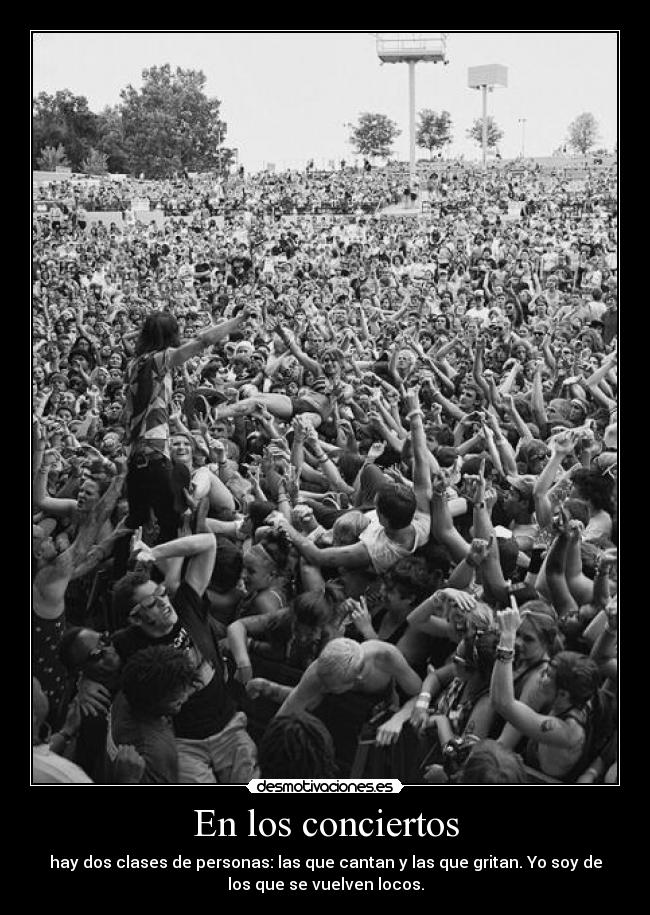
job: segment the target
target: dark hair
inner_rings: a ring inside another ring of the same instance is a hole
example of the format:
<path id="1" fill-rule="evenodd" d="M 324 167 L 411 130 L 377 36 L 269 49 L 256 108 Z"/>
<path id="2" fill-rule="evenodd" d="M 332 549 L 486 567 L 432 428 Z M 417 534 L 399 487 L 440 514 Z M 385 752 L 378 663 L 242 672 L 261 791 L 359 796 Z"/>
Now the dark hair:
<path id="1" fill-rule="evenodd" d="M 408 486 L 398 483 L 391 483 L 381 488 L 377 495 L 376 504 L 377 511 L 385 517 L 391 528 L 398 530 L 408 527 L 413 519 L 416 509 L 416 500 L 414 492 Z"/>
<path id="2" fill-rule="evenodd" d="M 434 563 L 429 563 L 429 555 L 416 555 L 399 560 L 385 575 L 385 583 L 387 587 L 396 589 L 402 598 L 410 598 L 413 606 L 417 606 L 440 587 L 441 579 L 445 578 L 449 567 L 449 563 L 444 571 Z M 445 552 L 441 548 L 434 545 L 433 549 Z"/>
<path id="3" fill-rule="evenodd" d="M 74 626 L 65 630 L 59 641 L 57 652 L 59 660 L 69 673 L 79 670 L 79 665 L 75 657 L 74 646 L 80 633 L 84 627 L 78 626 Z"/>
<path id="4" fill-rule="evenodd" d="M 217 554 L 218 560 L 215 562 L 210 582 L 210 588 L 220 592 L 226 592 L 234 588 L 241 575 L 243 564 L 243 558 L 241 549 L 227 537 L 221 535 L 217 540 Z"/>
<path id="5" fill-rule="evenodd" d="M 484 469 L 486 477 L 494 471 L 495 467 L 491 458 L 482 453 L 478 455 L 473 455 L 464 461 L 461 468 L 461 476 L 478 474 L 482 459 L 485 458 L 485 469 Z"/>
<path id="6" fill-rule="evenodd" d="M 285 533 L 281 531 L 267 531 L 259 542 L 274 563 L 277 569 L 280 574 L 287 572 L 291 555 L 291 545 Z"/>
<path id="7" fill-rule="evenodd" d="M 338 774 L 332 737 L 323 723 L 308 712 L 300 712 L 287 715 L 276 716 L 268 725 L 258 747 L 258 759 L 262 776 L 268 778 L 285 777 L 288 771 L 294 778 L 309 777 L 335 778 Z"/>
<path id="8" fill-rule="evenodd" d="M 257 528 L 263 525 L 266 519 L 275 509 L 275 505 L 270 502 L 263 502 L 258 500 L 249 503 L 248 512 L 252 522 L 252 528 L 253 534 L 257 529 Z"/>
<path id="9" fill-rule="evenodd" d="M 348 453 L 344 452 L 339 459 L 338 464 L 338 468 L 344 481 L 349 485 L 353 484 L 361 468 L 364 464 L 364 460 L 358 455 Z"/>
<path id="10" fill-rule="evenodd" d="M 600 678 L 597 664 L 592 660 L 579 653 L 571 651 L 561 651 L 554 657 L 553 662 L 555 669 L 557 690 L 562 689 L 568 692 L 570 701 L 573 705 L 584 706 L 596 693 L 599 686 Z"/>
<path id="11" fill-rule="evenodd" d="M 158 717 L 166 713 L 168 700 L 183 689 L 191 688 L 198 684 L 195 668 L 185 651 L 166 645 L 156 645 L 136 651 L 125 664 L 122 674 L 122 690 L 128 702 L 131 711 L 136 718 Z"/>
<path id="12" fill-rule="evenodd" d="M 127 573 L 114 584 L 112 592 L 112 609 L 119 626 L 126 625 L 128 616 L 133 606 L 133 596 L 136 589 L 151 580 L 149 573 L 143 570 L 138 569 Z"/>
<path id="13" fill-rule="evenodd" d="M 345 599 L 345 593 L 341 585 L 328 581 L 323 587 L 308 590 L 296 597 L 293 603 L 293 610 L 297 623 L 318 627 L 331 622 L 336 606 Z"/>
<path id="14" fill-rule="evenodd" d="M 572 518 L 581 521 L 586 526 L 589 524 L 589 511 L 587 503 L 583 500 L 574 498 L 569 498 L 563 503 L 563 507 L 568 510 Z"/>
<path id="15" fill-rule="evenodd" d="M 152 352 L 158 352 L 170 347 L 179 347 L 180 340 L 177 320 L 172 314 L 165 312 L 155 312 L 148 315 L 142 327 L 136 346 L 135 352 L 137 356 Z"/>
<path id="16" fill-rule="evenodd" d="M 462 645 L 457 652 L 458 656 L 466 661 L 467 665 L 477 671 L 485 682 L 489 682 L 496 657 L 496 651 L 499 640 L 499 633 L 491 630 L 478 631 L 474 634 L 463 639 Z"/>
<path id="17" fill-rule="evenodd" d="M 613 514 L 613 508 L 611 498 L 613 485 L 613 481 L 609 480 L 597 470 L 582 468 L 577 471 L 573 478 L 574 486 L 578 492 L 579 497 L 592 504 L 596 510 L 604 510 L 609 513 Z"/>
<path id="18" fill-rule="evenodd" d="M 502 746 L 494 740 L 487 739 L 481 741 L 472 749 L 457 779 L 456 784 L 498 784 L 527 784 L 528 780 L 521 756 Z"/>

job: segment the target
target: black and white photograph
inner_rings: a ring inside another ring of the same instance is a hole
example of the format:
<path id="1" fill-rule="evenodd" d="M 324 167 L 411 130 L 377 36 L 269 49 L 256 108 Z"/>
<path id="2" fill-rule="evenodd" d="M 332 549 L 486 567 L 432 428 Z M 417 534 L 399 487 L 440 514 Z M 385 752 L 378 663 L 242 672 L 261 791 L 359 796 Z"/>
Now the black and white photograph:
<path id="1" fill-rule="evenodd" d="M 618 245 L 619 31 L 349 32 L 345 31 L 32 31 L 31 452 L 32 555 L 30 791 L 45 786 L 237 786 L 252 836 L 283 839 L 279 810 L 288 799 L 304 805 L 303 841 L 349 837 L 358 791 L 371 792 L 370 837 L 384 837 L 389 809 L 398 835 L 435 842 L 454 838 L 454 790 L 432 794 L 432 786 L 619 787 L 618 633 Z M 223 797 L 183 794 L 196 836 L 228 836 Z M 418 870 L 375 876 L 373 890 L 422 891 Z M 509 817 L 518 797 L 498 792 Z M 242 884 L 229 891 L 256 890 L 250 874 Z"/>

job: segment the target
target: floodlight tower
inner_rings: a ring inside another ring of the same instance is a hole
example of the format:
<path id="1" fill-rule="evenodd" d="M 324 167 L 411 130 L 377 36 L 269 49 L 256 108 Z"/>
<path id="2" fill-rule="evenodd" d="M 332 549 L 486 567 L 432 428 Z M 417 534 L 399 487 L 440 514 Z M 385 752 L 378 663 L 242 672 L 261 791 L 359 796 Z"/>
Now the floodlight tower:
<path id="1" fill-rule="evenodd" d="M 481 89 L 482 95 L 482 166 L 485 171 L 487 167 L 487 92 L 492 92 L 495 87 L 507 87 L 507 67 L 500 65 L 495 64 L 468 68 L 468 87 L 475 89 Z"/>
<path id="2" fill-rule="evenodd" d="M 415 161 L 416 150 L 415 135 L 415 66 L 417 62 L 447 63 L 446 42 L 447 33 L 441 32 L 383 32 L 377 34 L 377 53 L 382 63 L 408 63 L 409 69 L 409 127 L 410 149 L 410 186 L 413 187 L 416 172 Z"/>

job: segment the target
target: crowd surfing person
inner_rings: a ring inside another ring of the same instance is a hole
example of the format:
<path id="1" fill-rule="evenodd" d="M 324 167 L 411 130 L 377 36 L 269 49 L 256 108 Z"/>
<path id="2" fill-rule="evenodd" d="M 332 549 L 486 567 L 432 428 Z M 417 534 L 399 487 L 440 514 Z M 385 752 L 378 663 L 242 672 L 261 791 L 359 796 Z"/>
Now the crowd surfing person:
<path id="1" fill-rule="evenodd" d="M 34 780 L 168 783 L 242 783 L 257 775 L 350 774 L 355 745 L 375 739 L 368 766 L 429 783 L 617 782 L 617 175 L 594 168 L 578 192 L 562 173 L 510 170 L 506 163 L 486 177 L 463 165 L 445 166 L 420 177 L 429 205 L 422 217 L 383 215 L 382 208 L 402 200 L 405 176 L 398 167 L 262 174 L 222 180 L 209 175 L 161 181 L 69 178 L 36 190 L 33 241 L 33 578 Z M 165 215 L 161 221 L 96 220 L 98 211 L 125 211 L 142 195 Z"/>

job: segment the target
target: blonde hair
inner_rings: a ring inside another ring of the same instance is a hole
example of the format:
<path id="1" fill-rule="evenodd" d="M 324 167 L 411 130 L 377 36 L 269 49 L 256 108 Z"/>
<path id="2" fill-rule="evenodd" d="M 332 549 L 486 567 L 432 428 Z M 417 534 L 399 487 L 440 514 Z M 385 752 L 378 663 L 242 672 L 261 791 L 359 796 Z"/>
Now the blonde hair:
<path id="1" fill-rule="evenodd" d="M 369 526 L 370 520 L 363 512 L 356 510 L 352 510 L 341 516 L 335 521 L 332 529 L 333 539 L 333 545 L 337 546 L 350 545 L 358 541 L 360 533 Z"/>

